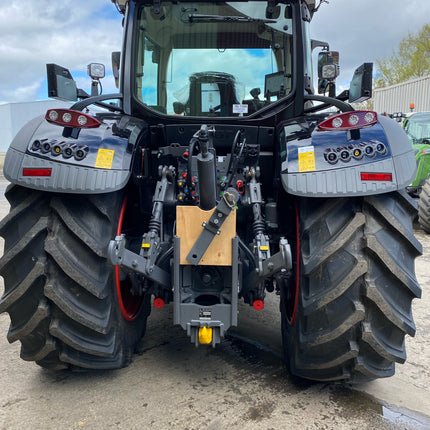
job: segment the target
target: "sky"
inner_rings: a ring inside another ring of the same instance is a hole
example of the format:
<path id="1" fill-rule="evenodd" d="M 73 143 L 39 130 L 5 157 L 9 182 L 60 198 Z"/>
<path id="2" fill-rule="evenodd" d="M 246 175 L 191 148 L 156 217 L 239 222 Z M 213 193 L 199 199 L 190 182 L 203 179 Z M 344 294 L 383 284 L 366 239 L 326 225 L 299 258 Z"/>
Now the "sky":
<path id="1" fill-rule="evenodd" d="M 46 78 L 46 63 L 55 63 L 70 69 L 79 87 L 90 91 L 90 80 L 86 73 L 87 64 L 94 62 L 105 63 L 107 76 L 102 81 L 104 93 L 116 92 L 111 70 L 111 52 L 120 50 L 122 41 L 122 17 L 110 0 L 1 0 L 0 5 L 0 103 L 40 100 L 47 99 Z M 329 42 L 331 49 L 340 52 L 340 75 L 337 82 L 339 90 L 348 88 L 354 69 L 364 62 L 374 62 L 376 58 L 387 58 L 393 54 L 402 38 L 411 33 L 416 33 L 422 26 L 430 21 L 430 0 L 330 0 L 321 6 L 311 25 L 311 38 Z"/>

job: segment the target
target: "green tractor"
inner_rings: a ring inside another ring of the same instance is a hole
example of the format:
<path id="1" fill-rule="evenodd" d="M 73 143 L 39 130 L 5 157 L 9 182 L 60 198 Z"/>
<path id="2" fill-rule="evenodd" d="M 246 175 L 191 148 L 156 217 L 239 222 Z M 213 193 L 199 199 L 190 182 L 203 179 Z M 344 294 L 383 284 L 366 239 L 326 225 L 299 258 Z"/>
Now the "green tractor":
<path id="1" fill-rule="evenodd" d="M 418 209 L 419 222 L 423 229 L 428 233 L 430 233 L 430 144 L 430 112 L 417 113 L 407 114 L 403 124 L 405 130 L 412 143 L 413 148 L 417 150 L 416 156 L 417 164 L 417 173 L 415 178 L 408 190 L 412 195 L 419 198 Z"/>

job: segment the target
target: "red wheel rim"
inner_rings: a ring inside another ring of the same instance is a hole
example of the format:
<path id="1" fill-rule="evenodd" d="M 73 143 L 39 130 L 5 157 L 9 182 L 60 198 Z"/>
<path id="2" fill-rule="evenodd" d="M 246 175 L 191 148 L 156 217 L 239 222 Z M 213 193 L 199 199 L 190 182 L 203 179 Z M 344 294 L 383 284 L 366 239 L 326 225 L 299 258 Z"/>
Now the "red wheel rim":
<path id="1" fill-rule="evenodd" d="M 119 266 L 115 266 L 115 276 L 117 295 L 121 312 L 123 316 L 127 321 L 134 321 L 138 316 L 144 300 L 144 296 L 136 296 L 131 293 L 132 283 L 132 279 L 128 276 L 123 280 L 120 279 L 120 271 Z M 122 233 L 122 227 L 128 199 L 125 197 L 121 208 L 117 230 L 117 237 Z"/>
<path id="2" fill-rule="evenodd" d="M 288 285 L 288 299 L 285 305 L 286 306 L 287 320 L 290 325 L 294 325 L 297 313 L 299 292 L 300 268 L 300 249 L 299 226 L 299 216 L 297 203 L 296 201 L 294 205 L 295 209 L 295 221 L 296 227 L 295 231 L 296 237 L 296 253 L 295 276 L 295 282 Z"/>

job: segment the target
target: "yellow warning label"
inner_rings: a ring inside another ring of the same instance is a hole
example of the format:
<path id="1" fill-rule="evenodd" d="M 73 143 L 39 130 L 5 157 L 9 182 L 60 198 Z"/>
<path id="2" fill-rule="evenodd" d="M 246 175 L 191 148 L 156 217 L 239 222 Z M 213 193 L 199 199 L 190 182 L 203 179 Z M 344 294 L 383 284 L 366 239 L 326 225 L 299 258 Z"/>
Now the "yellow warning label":
<path id="1" fill-rule="evenodd" d="M 114 156 L 114 150 L 104 149 L 99 149 L 98 152 L 96 161 L 95 166 L 96 168 L 111 169 Z"/>
<path id="2" fill-rule="evenodd" d="M 301 172 L 314 171 L 316 170 L 315 163 L 315 156 L 314 147 L 312 146 L 308 146 L 306 147 L 298 148 L 298 153 L 299 171 Z"/>

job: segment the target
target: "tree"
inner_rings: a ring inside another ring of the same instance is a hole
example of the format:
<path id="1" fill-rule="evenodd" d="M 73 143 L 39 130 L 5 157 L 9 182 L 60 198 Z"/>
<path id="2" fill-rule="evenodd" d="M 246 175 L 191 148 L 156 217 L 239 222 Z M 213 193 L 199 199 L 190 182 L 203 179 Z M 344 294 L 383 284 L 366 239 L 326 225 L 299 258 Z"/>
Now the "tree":
<path id="1" fill-rule="evenodd" d="M 374 81 L 374 88 L 380 88 L 392 85 L 412 79 L 430 75 L 430 24 L 425 24 L 416 35 L 409 33 L 407 37 L 403 38 L 400 43 L 397 51 L 391 57 L 383 59 L 376 59 L 376 63 L 381 75 Z"/>

